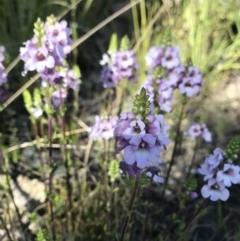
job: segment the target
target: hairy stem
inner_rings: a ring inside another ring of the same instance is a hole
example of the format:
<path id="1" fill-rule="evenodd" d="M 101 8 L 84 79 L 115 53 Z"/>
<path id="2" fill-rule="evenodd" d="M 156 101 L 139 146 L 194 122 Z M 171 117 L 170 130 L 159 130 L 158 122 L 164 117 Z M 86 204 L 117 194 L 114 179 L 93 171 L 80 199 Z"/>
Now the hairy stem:
<path id="1" fill-rule="evenodd" d="M 162 194 L 162 198 L 164 197 L 165 191 L 167 187 L 170 174 L 173 166 L 178 144 L 181 130 L 181 124 L 183 119 L 184 109 L 185 103 L 182 103 L 182 105 L 179 118 L 176 130 L 176 134 L 174 142 L 174 146 L 170 162 L 170 166 L 169 166 L 166 178 L 165 183 L 164 189 Z"/>
<path id="2" fill-rule="evenodd" d="M 56 241 L 56 234 L 54 222 L 53 204 L 52 201 L 52 191 L 53 193 L 52 179 L 53 172 L 52 170 L 49 176 L 49 189 L 48 200 L 50 211 L 52 227 L 51 225 L 52 233 L 52 235 L 53 241 Z M 48 115 L 48 127 L 49 145 L 49 155 L 48 164 L 50 167 L 54 166 L 52 164 L 52 116 L 50 115 Z"/>
<path id="3" fill-rule="evenodd" d="M 121 241 L 125 240 L 124 239 L 124 237 L 126 230 L 131 214 L 133 207 L 133 206 L 135 199 L 138 189 L 139 182 L 136 178 L 133 191 L 129 204 L 128 209 L 124 222 L 121 233 L 120 240 Z"/>
<path id="4" fill-rule="evenodd" d="M 198 148 L 198 141 L 196 140 L 194 148 L 194 152 L 192 157 L 191 162 L 188 169 L 186 176 L 186 181 L 188 179 L 191 173 L 192 168 L 197 154 Z"/>

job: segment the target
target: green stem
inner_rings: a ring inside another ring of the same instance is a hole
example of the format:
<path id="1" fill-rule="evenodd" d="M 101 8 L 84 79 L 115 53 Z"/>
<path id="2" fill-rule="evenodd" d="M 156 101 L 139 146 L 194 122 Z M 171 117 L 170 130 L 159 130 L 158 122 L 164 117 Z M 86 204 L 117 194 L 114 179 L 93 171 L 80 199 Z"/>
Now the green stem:
<path id="1" fill-rule="evenodd" d="M 52 231 L 52 235 L 53 241 L 56 241 L 56 234 L 54 222 L 54 217 L 53 208 L 52 197 L 53 189 L 52 180 L 53 172 L 52 170 L 49 176 L 49 193 L 47 198 L 49 203 L 50 213 L 52 225 L 51 227 Z M 48 163 L 51 168 L 53 167 L 52 160 L 52 116 L 50 115 L 48 115 L 48 127 L 49 145 L 49 156 Z"/>
<path id="2" fill-rule="evenodd" d="M 198 141 L 196 140 L 194 148 L 194 152 L 192 157 L 191 162 L 188 169 L 186 176 L 186 180 L 185 178 L 186 181 L 189 177 L 191 173 L 191 170 L 193 166 L 197 153 L 198 149 Z"/>
<path id="3" fill-rule="evenodd" d="M 166 177 L 164 189 L 162 194 L 162 198 L 164 197 L 165 191 L 167 187 L 168 182 L 171 171 L 174 164 L 174 159 L 176 154 L 177 148 L 177 147 L 179 140 L 181 129 L 181 124 L 183 119 L 184 109 L 185 103 L 182 103 L 181 111 L 180 114 L 179 119 L 176 130 L 176 135 L 174 143 L 174 146 L 171 158 L 170 165 L 168 169 L 167 175 Z"/>
<path id="4" fill-rule="evenodd" d="M 140 36 L 140 30 L 139 26 L 138 17 L 137 7 L 136 5 L 132 7 L 133 22 L 134 28 L 135 38 L 136 42 L 139 38 Z M 131 0 L 131 2 L 134 2 L 134 0 Z"/>
<path id="5" fill-rule="evenodd" d="M 133 206 L 135 199 L 138 189 L 139 182 L 136 178 L 135 182 L 133 192 L 130 200 L 128 209 L 124 222 L 121 233 L 120 240 L 120 241 L 124 241 L 124 237 L 128 223 L 130 219 L 131 214 L 133 207 Z"/>
<path id="6" fill-rule="evenodd" d="M 48 186 L 49 190 L 47 194 L 47 199 L 50 211 L 51 224 L 52 236 L 53 241 L 56 241 L 56 232 L 54 222 L 53 202 L 52 200 L 53 194 L 53 184 L 52 182 L 54 169 L 54 165 L 52 159 L 52 146 L 53 138 L 52 140 L 53 132 L 53 113 L 52 109 L 53 107 L 51 104 L 51 95 L 49 86 L 48 86 L 46 95 L 47 99 L 48 109 L 47 116 L 48 114 L 48 139 L 49 143 L 48 154 L 48 158 L 47 163 L 51 170 L 50 169 L 49 177 L 49 181 Z"/>

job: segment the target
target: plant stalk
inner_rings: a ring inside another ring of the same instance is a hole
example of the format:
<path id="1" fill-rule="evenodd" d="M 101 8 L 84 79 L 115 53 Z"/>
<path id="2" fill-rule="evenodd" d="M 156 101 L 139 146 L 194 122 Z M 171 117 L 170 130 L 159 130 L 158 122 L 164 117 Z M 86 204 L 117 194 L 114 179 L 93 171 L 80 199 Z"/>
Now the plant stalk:
<path id="1" fill-rule="evenodd" d="M 176 135 L 174 143 L 174 146 L 171 158 L 170 165 L 168 169 L 167 175 L 166 177 L 164 189 L 162 194 L 161 198 L 164 198 L 164 196 L 167 186 L 169 179 L 170 174 L 173 166 L 178 144 L 181 130 L 181 124 L 183 119 L 184 109 L 185 103 L 182 103 L 182 105 L 180 113 L 179 119 L 176 130 Z"/>
<path id="2" fill-rule="evenodd" d="M 124 237 L 128 223 L 130 219 L 131 214 L 133 207 L 133 206 L 136 196 L 138 189 L 139 182 L 136 178 L 133 191 L 129 204 L 127 213 L 125 217 L 124 223 L 122 229 L 120 239 L 120 241 L 123 241 L 124 239 Z"/>

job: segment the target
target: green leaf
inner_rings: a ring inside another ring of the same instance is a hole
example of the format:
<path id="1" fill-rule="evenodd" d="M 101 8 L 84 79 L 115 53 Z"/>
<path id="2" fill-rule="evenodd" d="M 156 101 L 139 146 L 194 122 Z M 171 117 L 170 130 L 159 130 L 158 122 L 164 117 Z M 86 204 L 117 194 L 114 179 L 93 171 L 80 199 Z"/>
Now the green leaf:
<path id="1" fill-rule="evenodd" d="M 46 230 L 44 229 L 40 229 L 37 234 L 37 236 L 36 241 L 50 241 L 50 238 Z"/>
<path id="2" fill-rule="evenodd" d="M 31 115 L 32 112 L 32 106 L 33 108 L 32 98 L 30 93 L 27 89 L 23 92 L 23 96 L 24 104 L 27 110 Z"/>
<path id="3" fill-rule="evenodd" d="M 73 67 L 73 71 L 75 76 L 77 77 L 75 78 L 81 78 L 81 71 L 78 65 L 75 64 Z"/>
<path id="4" fill-rule="evenodd" d="M 113 181 L 118 178 L 120 177 L 120 175 L 119 162 L 116 160 L 112 160 L 110 163 L 108 174 L 110 176 L 111 180 L 112 181 Z"/>
<path id="5" fill-rule="evenodd" d="M 33 105 L 36 107 L 41 108 L 42 102 L 42 98 L 40 92 L 38 88 L 35 88 L 33 92 L 33 100 L 34 98 Z"/>

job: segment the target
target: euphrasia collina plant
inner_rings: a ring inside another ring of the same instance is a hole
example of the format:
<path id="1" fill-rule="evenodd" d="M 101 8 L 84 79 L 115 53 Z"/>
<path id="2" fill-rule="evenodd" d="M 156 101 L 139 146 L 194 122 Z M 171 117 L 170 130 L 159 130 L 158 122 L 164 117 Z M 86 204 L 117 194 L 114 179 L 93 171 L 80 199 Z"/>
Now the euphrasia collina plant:
<path id="1" fill-rule="evenodd" d="M 34 37 L 30 40 L 25 43 L 25 47 L 20 47 L 20 56 L 24 63 L 24 70 L 21 75 L 25 76 L 28 71 L 36 71 L 40 74 L 42 81 L 42 86 L 45 87 L 49 85 L 54 87 L 54 91 L 52 92 L 52 96 L 51 101 L 54 106 L 57 110 L 67 97 L 67 88 L 75 90 L 78 88 L 80 76 L 76 76 L 73 70 L 69 68 L 65 59 L 67 54 L 70 53 L 72 40 L 70 37 L 71 33 L 71 29 L 67 27 L 67 22 L 65 21 L 58 22 L 55 17 L 51 15 L 44 24 L 39 18 L 34 25 Z"/>
<path id="2" fill-rule="evenodd" d="M 106 115 L 107 117 L 96 116 L 94 125 L 91 129 L 89 138 L 108 140 L 115 137 L 116 143 L 116 153 L 121 154 L 119 167 L 123 176 L 128 176 L 135 180 L 135 185 L 131 193 L 128 212 L 132 212 L 134 200 L 137 194 L 139 180 L 146 176 L 150 178 L 152 182 L 159 184 L 164 183 L 162 198 L 168 186 L 168 181 L 176 154 L 176 149 L 182 140 L 182 135 L 189 137 L 195 142 L 194 153 L 185 178 L 178 196 L 180 209 L 184 207 L 186 200 L 193 199 L 199 197 L 197 191 L 197 179 L 191 175 L 191 171 L 199 144 L 203 141 L 208 143 L 212 141 L 212 134 L 205 123 L 192 121 L 189 127 L 183 132 L 181 129 L 182 120 L 187 116 L 184 108 L 192 97 L 199 95 L 203 83 L 202 72 L 195 66 L 185 64 L 181 62 L 179 47 L 171 45 L 161 45 L 151 47 L 145 58 L 147 67 L 146 74 L 146 79 L 141 85 L 138 81 L 137 72 L 140 66 L 137 63 L 134 51 L 129 48 L 129 42 L 126 37 L 122 38 L 120 48 L 117 43 L 117 36 L 113 33 L 108 52 L 104 54 L 100 63 L 103 66 L 101 74 L 100 80 L 104 88 L 108 89 L 117 90 L 121 85 L 126 88 L 127 85 L 121 84 L 132 82 L 141 87 L 135 96 L 131 111 L 124 111 L 119 107 L 119 117 L 113 117 Z M 235 138 L 229 145 L 226 151 L 216 148 L 213 154 L 208 157 L 198 170 L 198 173 L 204 176 L 204 180 L 208 183 L 202 187 L 201 192 L 203 197 L 215 201 L 219 199 L 225 201 L 229 198 L 229 192 L 227 188 L 240 182 L 240 167 L 234 163 L 240 145 L 239 138 Z M 165 123 L 165 114 L 174 111 L 174 92 L 177 92 L 182 105 L 180 114 L 176 113 L 178 120 L 176 127 L 176 131 L 173 130 L 175 137 L 172 154 L 166 176 L 160 176 L 160 166 L 162 162 L 162 153 L 166 150 L 170 140 L 168 133 L 170 126 Z M 114 160 L 109 165 L 109 175 L 112 181 L 120 177 L 118 172 L 116 156 L 114 156 Z M 124 240 L 124 235 L 129 220 L 126 216 L 123 226 L 120 241 Z M 110 98 L 113 103 L 117 98 Z M 122 98 L 122 102 L 126 101 Z"/>
<path id="3" fill-rule="evenodd" d="M 178 92 L 183 100 L 181 104 L 185 106 L 190 98 L 199 95 L 203 82 L 202 73 L 196 66 L 188 65 L 181 62 L 179 47 L 171 45 L 160 45 L 151 47 L 145 56 L 146 64 L 146 80 L 142 83 L 138 83 L 137 72 L 140 67 L 135 55 L 126 36 L 118 43 L 116 34 L 113 34 L 108 51 L 104 54 L 100 63 L 102 67 L 100 79 L 103 86 L 109 94 L 104 112 L 105 116 L 95 115 L 95 123 L 89 131 L 89 138 L 96 140 L 103 140 L 102 164 L 109 168 L 108 174 L 113 182 L 120 177 L 120 169 L 122 174 L 129 177 L 137 183 L 133 190 L 128 212 L 132 211 L 134 199 L 138 192 L 139 180 L 146 176 L 154 183 L 161 184 L 165 182 L 164 191 L 168 188 L 168 179 L 171 174 L 171 168 L 174 164 L 175 151 L 182 140 L 182 134 L 193 139 L 197 145 L 199 140 L 212 142 L 212 135 L 205 123 L 192 122 L 189 128 L 182 133 L 181 125 L 185 111 L 183 107 L 181 114 L 177 115 L 179 121 L 176 128 L 174 144 L 172 157 L 166 177 L 160 176 L 160 166 L 162 162 L 162 154 L 167 148 L 170 142 L 169 134 L 170 126 L 165 123 L 166 113 L 173 112 L 174 93 Z M 50 93 L 44 95 L 51 98 L 47 101 L 57 110 L 62 107 L 67 96 L 68 89 L 78 90 L 80 76 L 74 70 L 69 68 L 66 58 L 71 51 L 72 40 L 71 35 L 71 30 L 67 25 L 66 21 L 59 22 L 54 16 L 49 16 L 45 22 L 38 19 L 34 25 L 34 35 L 31 39 L 26 41 L 20 49 L 20 57 L 24 62 L 23 76 L 32 71 L 36 71 L 41 78 L 41 88 Z M 219 148 L 214 149 L 213 154 L 208 156 L 198 169 L 198 173 L 204 176 L 203 179 L 206 183 L 201 189 L 202 196 L 213 201 L 221 200 L 226 201 L 230 195 L 228 188 L 232 185 L 240 183 L 240 168 L 236 162 L 240 146 L 240 138 L 234 138 L 227 147 L 225 151 Z M 41 90 L 35 89 L 32 94 L 26 89 L 23 94 L 26 108 L 31 115 L 33 122 L 43 114 Z M 190 177 L 193 159 L 186 179 L 181 190 L 182 197 L 178 200 L 185 202 L 185 197 L 193 199 L 198 197 L 197 188 L 197 181 L 194 177 Z M 128 111 L 123 111 L 122 105 L 125 101 L 124 96 L 119 89 L 125 90 L 130 82 L 136 84 L 139 88 L 133 102 L 133 107 Z M 7 82 L 7 76 L 4 72 L 3 62 L 5 58 L 5 48 L 0 45 L 0 86 Z M 120 241 L 122 241 L 129 220 L 127 214 Z M 115 138 L 116 144 L 112 153 L 111 141 Z M 67 177 L 70 176 L 66 167 Z M 48 123 L 52 123 L 50 117 Z M 118 162 L 120 156 L 122 162 Z"/>
<path id="4" fill-rule="evenodd" d="M 117 35 L 113 33 L 109 46 L 108 53 L 103 54 L 102 61 L 101 59 L 100 63 L 103 67 L 101 74 L 100 80 L 104 88 L 111 88 L 115 89 L 118 85 L 124 81 L 131 82 L 136 82 L 136 72 L 138 68 L 138 64 L 136 60 L 135 53 L 130 49 L 129 44 L 129 40 L 127 36 L 123 37 L 120 43 L 120 48 L 118 45 Z M 90 132 L 89 137 L 95 139 L 103 139 L 107 140 L 114 137 L 113 132 L 117 122 L 118 117 L 113 117 L 109 116 L 105 117 L 99 116 L 95 116 L 95 123 Z"/>
<path id="5" fill-rule="evenodd" d="M 190 138 L 194 139 L 198 137 L 201 137 L 203 139 L 207 142 L 211 142 L 212 140 L 212 135 L 210 131 L 208 129 L 205 123 L 201 124 L 197 123 L 192 123 L 188 130 L 184 132 L 184 135 L 187 136 L 192 137 Z"/>
<path id="6" fill-rule="evenodd" d="M 125 79 L 128 81 L 132 82 L 136 82 L 136 78 L 135 75 L 138 68 L 138 66 L 135 55 L 134 51 L 129 49 L 129 41 L 127 37 L 126 36 L 122 38 L 120 46 L 120 50 L 118 50 L 117 43 L 117 36 L 113 33 L 109 48 L 108 53 L 103 54 L 103 57 L 100 63 L 103 67 L 101 74 L 101 81 L 103 85 L 104 88 L 109 88 L 116 87 L 121 81 Z"/>
<path id="7" fill-rule="evenodd" d="M 160 156 L 162 151 L 166 149 L 170 141 L 168 137 L 168 132 L 169 126 L 165 124 L 163 115 L 155 115 L 154 111 L 149 100 L 149 96 L 146 94 L 146 90 L 142 88 L 139 94 L 135 95 L 134 106 L 131 112 L 127 112 L 122 114 L 114 131 L 114 134 L 118 141 L 118 145 L 117 152 L 123 151 L 124 160 L 120 163 L 120 167 L 124 173 L 139 179 L 143 173 L 147 173 L 156 183 L 163 183 L 163 178 L 158 175 L 160 171 L 159 166 L 161 163 Z"/>
<path id="8" fill-rule="evenodd" d="M 213 153 L 208 156 L 198 170 L 199 173 L 204 176 L 204 180 L 208 183 L 202 187 L 201 191 L 203 198 L 210 198 L 210 200 L 215 201 L 220 200 L 225 201 L 229 198 L 230 194 L 227 188 L 232 186 L 232 184 L 240 184 L 240 167 L 237 165 L 235 163 L 237 159 L 240 148 L 240 138 L 236 137 L 230 142 L 225 151 L 220 148 L 216 148 Z"/>
<path id="9" fill-rule="evenodd" d="M 90 138 L 97 139 L 103 139 L 107 140 L 114 137 L 113 132 L 115 127 L 117 123 L 118 118 L 116 117 L 109 117 L 104 119 L 104 118 L 99 116 L 95 116 L 95 123 L 93 127 L 91 129 L 89 135 Z"/>
<path id="10" fill-rule="evenodd" d="M 179 90 L 181 94 L 188 97 L 192 97 L 199 94 L 203 82 L 201 72 L 194 66 L 187 66 L 181 63 L 179 51 L 179 47 L 170 45 L 168 46 L 152 46 L 146 56 L 147 73 L 147 77 L 145 82 L 143 83 L 142 87 L 146 88 L 147 93 L 150 97 L 150 101 L 156 103 L 162 112 L 168 113 L 172 111 L 173 94 L 174 90 Z"/>

